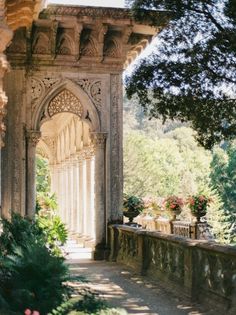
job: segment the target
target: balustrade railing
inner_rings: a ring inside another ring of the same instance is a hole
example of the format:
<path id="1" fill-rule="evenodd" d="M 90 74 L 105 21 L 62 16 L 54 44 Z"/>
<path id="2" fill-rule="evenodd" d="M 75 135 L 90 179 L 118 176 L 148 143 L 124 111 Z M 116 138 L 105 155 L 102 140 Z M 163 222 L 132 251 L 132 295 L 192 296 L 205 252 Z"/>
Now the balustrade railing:
<path id="1" fill-rule="evenodd" d="M 192 239 L 199 239 L 212 240 L 213 238 L 211 234 L 207 223 L 199 222 L 194 222 L 180 221 L 178 220 L 174 221 L 159 217 L 160 218 L 154 218 L 150 216 L 138 216 L 134 221 L 139 224 L 143 228 L 149 231 L 156 231 L 167 234 L 173 234 Z"/>
<path id="2" fill-rule="evenodd" d="M 141 273 L 159 281 L 161 279 L 165 283 L 168 288 L 189 296 L 193 299 L 202 302 L 206 302 L 210 308 L 217 309 L 214 314 L 223 315 L 236 315 L 236 248 L 202 240 L 195 240 L 174 235 L 169 235 L 157 232 L 144 230 L 120 225 L 114 225 L 109 227 L 110 237 L 110 260 L 124 263 L 134 268 Z M 183 233 L 188 233 L 188 226 L 185 226 Z"/>

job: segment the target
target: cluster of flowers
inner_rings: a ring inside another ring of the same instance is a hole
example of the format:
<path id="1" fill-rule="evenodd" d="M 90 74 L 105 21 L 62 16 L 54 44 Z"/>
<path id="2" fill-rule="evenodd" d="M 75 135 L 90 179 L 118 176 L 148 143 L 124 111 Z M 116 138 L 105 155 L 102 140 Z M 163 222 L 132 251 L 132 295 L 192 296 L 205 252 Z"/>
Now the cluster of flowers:
<path id="1" fill-rule="evenodd" d="M 31 311 L 30 309 L 26 309 L 24 312 L 24 315 L 40 315 L 40 313 L 39 312 L 35 310 Z"/>
<path id="2" fill-rule="evenodd" d="M 172 196 L 167 197 L 164 201 L 164 207 L 166 210 L 173 211 L 181 209 L 183 207 L 184 203 L 183 199 L 174 195 Z"/>
<path id="3" fill-rule="evenodd" d="M 194 213 L 200 213 L 203 215 L 205 215 L 207 210 L 207 207 L 212 200 L 211 198 L 207 197 L 204 195 L 193 195 L 195 196 L 190 196 L 187 198 L 187 202 L 186 202 L 189 206 L 189 207 L 193 214 Z"/>

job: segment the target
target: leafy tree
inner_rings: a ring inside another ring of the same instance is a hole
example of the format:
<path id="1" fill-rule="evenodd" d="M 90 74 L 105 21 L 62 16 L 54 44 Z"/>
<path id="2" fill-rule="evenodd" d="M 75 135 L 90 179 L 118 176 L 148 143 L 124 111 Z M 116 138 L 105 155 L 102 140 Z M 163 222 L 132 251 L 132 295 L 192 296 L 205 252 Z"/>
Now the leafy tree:
<path id="1" fill-rule="evenodd" d="M 233 139 L 236 134 L 236 102 L 235 98 L 236 90 L 236 0 L 202 0 L 198 1 L 184 0 L 131 0 L 127 3 L 132 6 L 135 18 L 139 21 L 145 21 L 159 28 L 161 16 L 166 15 L 166 22 L 167 26 L 158 36 L 158 40 L 154 50 L 149 56 L 138 64 L 131 77 L 126 80 L 127 85 L 126 89 L 128 98 L 137 93 L 140 103 L 150 117 L 166 119 L 177 119 L 185 122 L 190 121 L 192 126 L 197 132 L 196 138 L 200 144 L 207 148 L 211 148 L 216 143 L 224 139 Z"/>
<path id="2" fill-rule="evenodd" d="M 211 155 L 202 148 L 198 147 L 192 135 L 192 131 L 190 128 L 182 127 L 163 135 L 162 138 L 155 137 L 151 137 L 143 132 L 139 131 L 133 131 L 126 135 L 124 139 L 124 187 L 126 193 L 144 197 L 148 196 L 165 197 L 174 194 L 180 194 L 184 195 L 196 193 L 204 187 L 209 185 L 209 176 Z"/>
<path id="3" fill-rule="evenodd" d="M 36 191 L 39 192 L 49 193 L 50 191 L 50 181 L 49 168 L 47 159 L 42 158 L 41 156 L 37 155 L 36 158 Z"/>
<path id="4" fill-rule="evenodd" d="M 221 224 L 221 228 L 224 233 L 223 238 L 225 242 L 236 243 L 236 210 L 235 206 L 236 200 L 236 145 L 232 144 L 225 150 L 219 148 L 214 151 L 213 158 L 211 165 L 211 182 L 213 187 L 220 197 L 221 201 L 221 206 L 217 214 L 218 218 L 215 223 L 213 221 L 213 228 L 218 229 L 217 228 L 216 224 Z"/>

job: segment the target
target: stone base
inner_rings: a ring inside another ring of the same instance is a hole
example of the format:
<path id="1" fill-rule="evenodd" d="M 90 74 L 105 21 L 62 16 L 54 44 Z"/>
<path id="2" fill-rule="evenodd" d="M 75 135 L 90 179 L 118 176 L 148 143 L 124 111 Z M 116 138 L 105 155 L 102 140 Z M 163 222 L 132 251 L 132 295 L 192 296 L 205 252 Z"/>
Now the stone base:
<path id="1" fill-rule="evenodd" d="M 102 243 L 95 245 L 94 256 L 94 260 L 108 260 L 110 254 L 110 250 L 107 246 L 106 244 Z"/>

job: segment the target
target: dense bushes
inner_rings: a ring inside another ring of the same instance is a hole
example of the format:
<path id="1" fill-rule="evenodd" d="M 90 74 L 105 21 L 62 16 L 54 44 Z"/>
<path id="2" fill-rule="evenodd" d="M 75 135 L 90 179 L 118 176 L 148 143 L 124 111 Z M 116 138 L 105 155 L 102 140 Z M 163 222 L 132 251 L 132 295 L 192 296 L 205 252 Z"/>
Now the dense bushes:
<path id="1" fill-rule="evenodd" d="M 11 222 L 4 219 L 2 221 L 2 227 L 3 231 L 0 237 L 0 246 L 1 250 L 0 263 L 0 309 L 6 308 L 10 311 L 20 311 L 23 315 L 23 311 L 28 308 L 39 311 L 41 315 L 46 314 L 61 303 L 68 294 L 68 288 L 63 284 L 68 278 L 68 269 L 64 262 L 64 258 L 57 256 L 48 243 L 48 236 L 38 224 L 16 214 L 13 214 Z"/>

